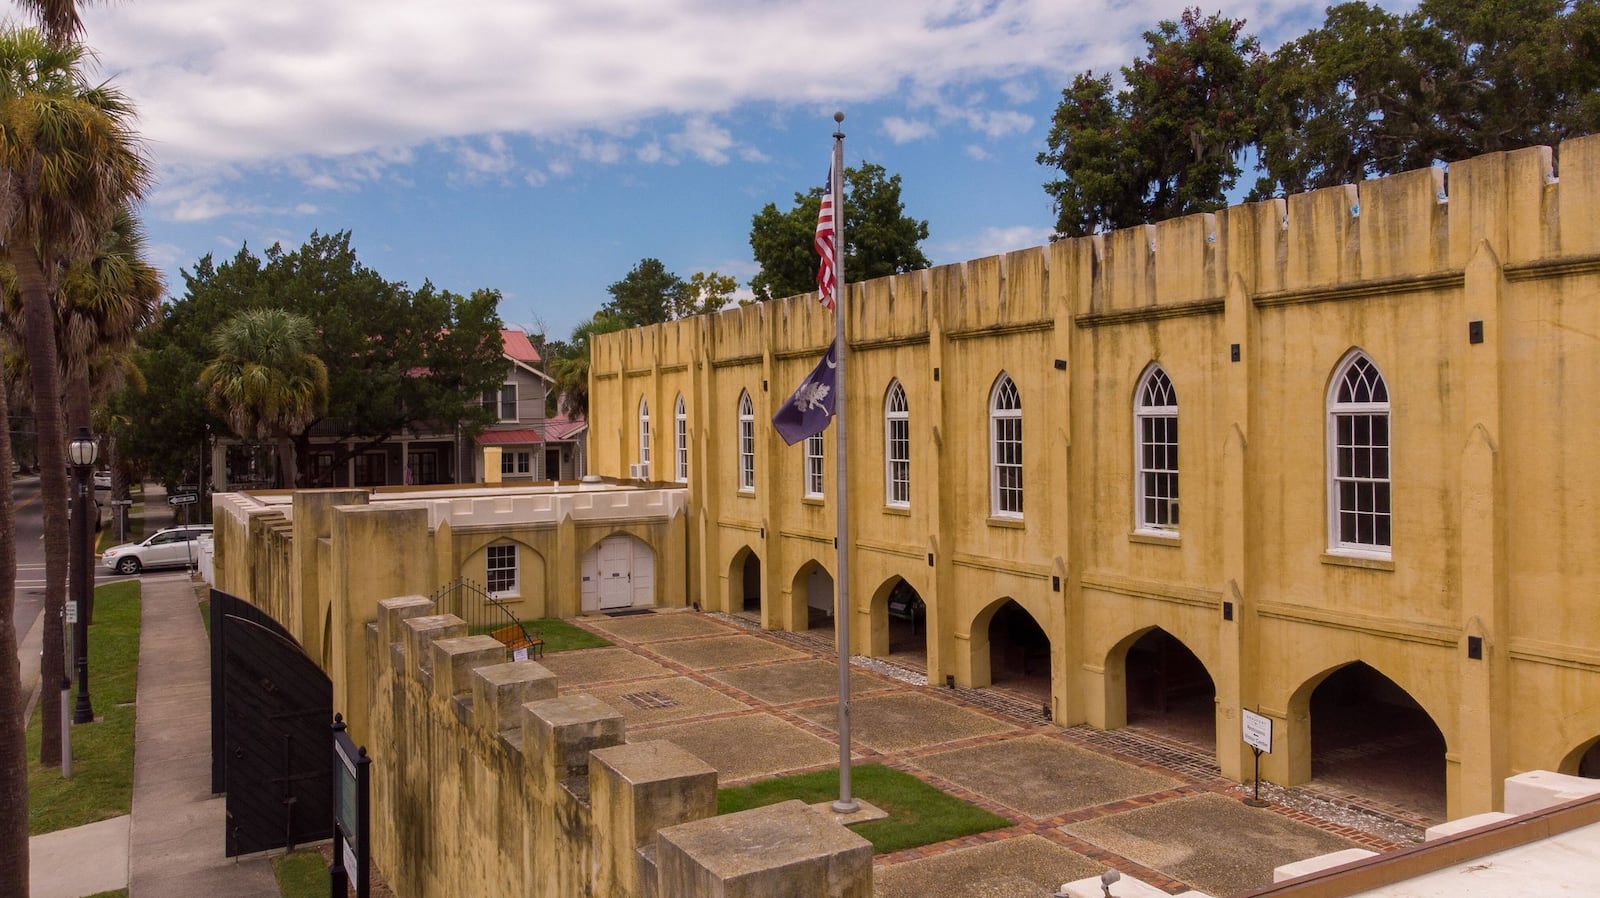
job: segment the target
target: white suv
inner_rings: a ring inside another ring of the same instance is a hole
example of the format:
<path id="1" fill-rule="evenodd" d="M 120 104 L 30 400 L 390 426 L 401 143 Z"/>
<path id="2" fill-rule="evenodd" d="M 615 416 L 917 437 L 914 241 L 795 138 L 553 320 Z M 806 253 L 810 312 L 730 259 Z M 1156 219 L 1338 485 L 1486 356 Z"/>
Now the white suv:
<path id="1" fill-rule="evenodd" d="M 199 537 L 212 535 L 214 525 L 188 525 L 163 529 L 141 542 L 124 544 L 109 548 L 103 554 L 103 562 L 109 570 L 127 575 L 138 574 L 143 568 L 180 567 L 195 563 L 198 556 L 198 546 L 194 543 Z"/>

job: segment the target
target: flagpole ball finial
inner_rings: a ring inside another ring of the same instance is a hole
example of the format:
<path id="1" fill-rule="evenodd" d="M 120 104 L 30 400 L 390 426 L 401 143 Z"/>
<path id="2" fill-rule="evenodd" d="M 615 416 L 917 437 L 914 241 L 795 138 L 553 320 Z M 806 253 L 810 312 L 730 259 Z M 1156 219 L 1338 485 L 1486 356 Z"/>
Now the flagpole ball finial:
<path id="1" fill-rule="evenodd" d="M 841 111 L 836 111 L 833 117 L 836 123 L 842 124 L 845 117 L 844 113 Z"/>

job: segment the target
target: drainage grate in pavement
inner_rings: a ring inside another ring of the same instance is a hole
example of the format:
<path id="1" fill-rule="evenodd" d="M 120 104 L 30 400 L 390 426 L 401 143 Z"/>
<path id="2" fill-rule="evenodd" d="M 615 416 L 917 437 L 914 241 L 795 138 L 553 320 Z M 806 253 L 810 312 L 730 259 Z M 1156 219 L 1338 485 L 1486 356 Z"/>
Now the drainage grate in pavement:
<path id="1" fill-rule="evenodd" d="M 649 710 L 670 708 L 681 704 L 678 700 L 658 691 L 645 691 L 624 694 L 619 697 L 640 710 Z"/>

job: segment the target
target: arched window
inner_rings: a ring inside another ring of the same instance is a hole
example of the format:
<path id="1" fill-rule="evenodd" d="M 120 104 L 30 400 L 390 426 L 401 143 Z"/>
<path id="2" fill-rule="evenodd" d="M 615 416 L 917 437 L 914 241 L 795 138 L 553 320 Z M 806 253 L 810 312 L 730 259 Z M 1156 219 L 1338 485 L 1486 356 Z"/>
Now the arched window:
<path id="1" fill-rule="evenodd" d="M 648 403 L 646 399 L 642 397 L 639 404 L 638 415 L 638 462 L 643 472 L 645 477 L 649 477 L 650 452 L 650 421 Z"/>
<path id="2" fill-rule="evenodd" d="M 910 495 L 909 484 L 910 475 L 909 456 L 909 421 L 907 400 L 902 386 L 898 380 L 891 381 L 885 400 L 884 416 L 885 420 L 885 502 L 889 507 L 908 508 Z"/>
<path id="3" fill-rule="evenodd" d="M 1390 402 L 1386 383 L 1374 362 L 1360 350 L 1350 353 L 1335 372 L 1328 396 L 1329 549 L 1389 555 L 1391 548 Z"/>
<path id="4" fill-rule="evenodd" d="M 674 413 L 675 461 L 675 478 L 677 482 L 687 483 L 689 474 L 688 459 L 688 443 L 686 406 L 681 393 L 677 396 Z"/>
<path id="5" fill-rule="evenodd" d="M 812 499 L 821 499 L 824 494 L 824 436 L 819 432 L 808 437 L 805 442 L 805 468 L 804 497 Z"/>
<path id="6" fill-rule="evenodd" d="M 1168 376 L 1159 365 L 1152 365 L 1139 385 L 1135 406 L 1136 462 L 1136 511 L 1137 529 L 1151 531 L 1176 531 L 1179 523 L 1178 414 L 1176 394 Z"/>
<path id="7" fill-rule="evenodd" d="M 1009 375 L 1002 373 L 993 388 L 990 401 L 991 456 L 991 513 L 998 517 L 1021 518 L 1023 513 L 1023 483 L 1022 414 L 1019 392 Z"/>
<path id="8" fill-rule="evenodd" d="M 755 449 L 753 404 L 747 391 L 741 391 L 738 406 L 738 456 L 739 490 L 748 493 L 755 492 Z"/>

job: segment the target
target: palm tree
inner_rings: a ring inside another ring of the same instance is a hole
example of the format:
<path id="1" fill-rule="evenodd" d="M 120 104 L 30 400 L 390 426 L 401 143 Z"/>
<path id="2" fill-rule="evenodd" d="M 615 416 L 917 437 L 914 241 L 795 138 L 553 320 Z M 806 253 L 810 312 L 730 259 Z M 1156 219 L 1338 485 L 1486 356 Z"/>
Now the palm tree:
<path id="1" fill-rule="evenodd" d="M 106 84 L 90 85 L 83 72 L 89 56 L 83 47 L 49 39 L 32 29 L 0 27 L 0 257 L 14 268 L 21 300 L 24 340 L 37 427 L 46 556 L 43 683 L 59 683 L 63 672 L 61 620 L 67 576 L 66 483 L 56 313 L 52 301 L 69 262 L 95 250 L 119 209 L 142 195 L 151 174 L 131 125 L 133 109 L 122 93 Z M 61 753 L 59 707 L 55 702 L 42 702 L 41 764 L 58 765 Z M 0 551 L 14 553 L 14 546 L 0 545 Z"/>
<path id="2" fill-rule="evenodd" d="M 587 417 L 589 400 L 590 343 L 592 337 L 620 330 L 627 326 L 623 320 L 602 311 L 576 326 L 561 354 L 551 359 L 547 365 L 548 373 L 554 381 L 559 397 L 559 411 L 574 419 Z"/>
<path id="3" fill-rule="evenodd" d="M 283 310 L 267 308 L 244 311 L 227 322 L 212 335 L 212 346 L 218 354 L 200 373 L 200 384 L 208 393 L 209 405 L 241 439 L 272 439 L 278 447 L 281 486 L 294 488 L 296 473 L 293 456 L 292 436 L 326 412 L 329 390 L 328 373 L 324 362 L 309 350 L 316 331 L 307 317 Z"/>

